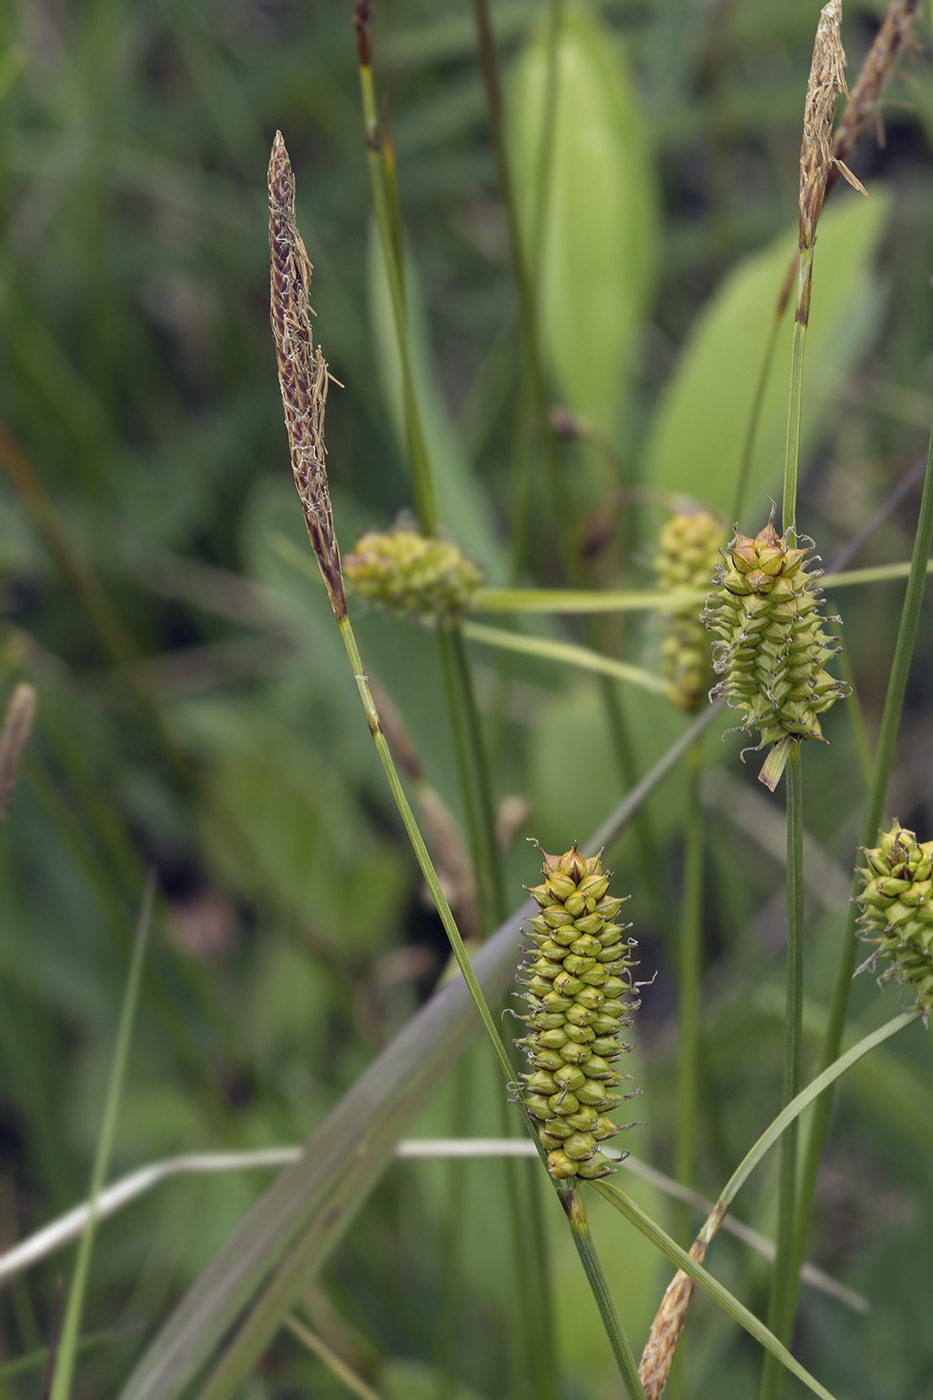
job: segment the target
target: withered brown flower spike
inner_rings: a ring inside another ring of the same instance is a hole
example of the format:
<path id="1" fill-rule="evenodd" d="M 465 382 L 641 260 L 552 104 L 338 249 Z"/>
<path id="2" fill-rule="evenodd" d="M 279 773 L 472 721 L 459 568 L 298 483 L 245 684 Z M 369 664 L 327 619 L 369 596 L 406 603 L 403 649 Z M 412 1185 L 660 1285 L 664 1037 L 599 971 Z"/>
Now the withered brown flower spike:
<path id="1" fill-rule="evenodd" d="M 892 74 L 900 52 L 909 41 L 912 27 L 920 8 L 920 0 L 892 0 L 888 15 L 877 34 L 837 127 L 832 148 L 837 163 L 827 179 L 827 193 L 838 177 L 843 163 L 873 121 L 877 125 L 879 146 L 884 144 L 879 105 L 885 87 Z"/>
<path id="2" fill-rule="evenodd" d="M 811 249 L 815 240 L 816 228 L 830 174 L 836 170 L 865 195 L 865 190 L 844 164 L 834 156 L 832 148 L 832 129 L 837 95 L 841 92 L 848 94 L 844 73 L 847 63 L 840 39 L 842 12 L 841 0 L 829 0 L 820 13 L 806 98 L 800 162 L 800 249 Z"/>
<path id="3" fill-rule="evenodd" d="M 339 550 L 335 535 L 327 481 L 323 427 L 329 375 L 320 347 L 314 347 L 309 318 L 309 292 L 312 267 L 295 222 L 295 181 L 281 132 L 275 133 L 268 174 L 270 216 L 271 322 L 275 340 L 280 384 L 294 476 L 311 541 L 338 624 L 348 615 Z"/>

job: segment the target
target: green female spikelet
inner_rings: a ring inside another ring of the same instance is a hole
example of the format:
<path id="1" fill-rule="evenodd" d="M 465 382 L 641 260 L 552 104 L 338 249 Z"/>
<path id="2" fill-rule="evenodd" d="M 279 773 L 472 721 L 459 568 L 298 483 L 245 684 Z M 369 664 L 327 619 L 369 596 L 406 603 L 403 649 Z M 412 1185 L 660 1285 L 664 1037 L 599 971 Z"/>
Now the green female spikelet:
<path id="1" fill-rule="evenodd" d="M 719 592 L 710 595 L 703 618 L 707 627 L 719 635 L 714 645 L 714 670 L 723 678 L 711 694 L 724 697 L 731 708 L 744 711 L 743 729 L 759 728 L 759 748 L 774 746 L 759 776 L 773 791 L 789 756 L 791 742 L 823 738 L 818 716 L 846 693 L 846 687 L 823 669 L 825 662 L 839 650 L 821 630 L 819 576 L 805 569 L 809 549 L 791 548 L 771 522 L 752 539 L 737 530 L 714 577 Z"/>
<path id="2" fill-rule="evenodd" d="M 889 832 L 880 834 L 880 847 L 862 850 L 868 864 L 857 871 L 865 881 L 865 887 L 857 900 L 863 912 L 859 921 L 864 940 L 876 946 L 864 967 L 874 967 L 879 958 L 889 963 L 878 981 L 893 979 L 916 993 L 916 1007 L 922 1010 L 926 1021 L 933 1010 L 933 842 L 918 843 L 914 832 L 903 829 L 897 820 Z"/>
<path id="3" fill-rule="evenodd" d="M 360 537 L 352 554 L 344 561 L 344 571 L 358 594 L 396 613 L 416 618 L 429 625 L 458 617 L 471 608 L 481 577 L 479 568 L 451 542 L 443 539 L 425 537 L 410 529 L 400 528 L 387 533 L 369 532 Z"/>
<path id="4" fill-rule="evenodd" d="M 529 891 L 541 911 L 527 929 L 535 945 L 523 967 L 522 978 L 530 1007 L 528 1035 L 518 1043 L 524 1047 L 533 1072 L 524 1075 L 523 1100 L 548 1154 L 548 1170 L 557 1181 L 573 1178 L 596 1179 L 610 1173 L 614 1164 L 598 1146 L 621 1130 L 606 1115 L 618 1105 L 621 1096 L 613 1091 L 623 1080 L 611 1067 L 630 1047 L 619 1042 L 619 1030 L 632 1024 L 626 1015 L 639 1004 L 622 1000 L 634 991 L 631 975 L 635 940 L 625 938 L 626 928 L 613 921 L 623 900 L 607 895 L 609 875 L 602 871 L 600 856 L 584 858 L 575 845 L 562 856 L 544 854 L 544 883 Z"/>
<path id="5" fill-rule="evenodd" d="M 687 592 L 705 589 L 717 564 L 723 532 L 722 521 L 708 510 L 676 512 L 661 529 L 654 566 L 659 592 Z M 710 647 L 704 624 L 698 616 L 695 603 L 688 604 L 660 617 L 662 673 L 668 682 L 667 696 L 673 705 L 685 710 L 693 710 L 709 686 L 711 679 Z"/>

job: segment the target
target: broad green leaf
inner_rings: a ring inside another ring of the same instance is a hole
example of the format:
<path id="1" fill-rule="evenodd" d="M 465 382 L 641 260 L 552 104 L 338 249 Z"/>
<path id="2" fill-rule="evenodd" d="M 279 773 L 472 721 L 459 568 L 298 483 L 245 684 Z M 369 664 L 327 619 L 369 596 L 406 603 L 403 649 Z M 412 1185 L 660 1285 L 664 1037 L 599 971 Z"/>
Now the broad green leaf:
<path id="1" fill-rule="evenodd" d="M 743 261 L 726 278 L 697 321 L 661 401 L 646 448 L 644 479 L 654 487 L 691 496 L 728 515 L 733 509 L 736 482 L 756 386 L 774 316 L 775 303 L 797 244 L 796 225 L 759 253 Z M 873 188 L 870 199 L 842 197 L 822 215 L 815 254 L 811 317 L 806 339 L 801 435 L 801 474 L 844 378 L 868 342 L 877 320 L 878 296 L 870 267 L 891 206 L 883 190 Z M 780 495 L 784 458 L 794 310 L 790 306 L 781 324 L 765 392 L 742 514 L 746 529 L 758 529 L 768 514 L 769 498 Z"/>
<path id="2" fill-rule="evenodd" d="M 654 285 L 657 240 L 655 196 L 647 143 L 636 94 L 620 45 L 587 8 L 564 7 L 552 63 L 549 20 L 537 26 L 513 74 L 510 113 L 515 187 L 527 254 L 537 290 L 541 336 L 549 368 L 569 408 L 612 437 L 618 425 L 632 353 Z"/>

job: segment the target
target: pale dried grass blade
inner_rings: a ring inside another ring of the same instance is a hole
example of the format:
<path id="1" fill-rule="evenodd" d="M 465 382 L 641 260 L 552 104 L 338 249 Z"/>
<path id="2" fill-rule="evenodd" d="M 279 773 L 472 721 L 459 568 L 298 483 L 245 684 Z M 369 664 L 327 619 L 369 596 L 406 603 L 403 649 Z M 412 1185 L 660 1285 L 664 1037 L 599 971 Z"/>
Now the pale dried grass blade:
<path id="1" fill-rule="evenodd" d="M 36 690 L 24 681 L 16 686 L 9 702 L 0 736 L 0 823 L 5 818 L 18 776 L 24 750 L 33 726 L 36 707 Z"/>

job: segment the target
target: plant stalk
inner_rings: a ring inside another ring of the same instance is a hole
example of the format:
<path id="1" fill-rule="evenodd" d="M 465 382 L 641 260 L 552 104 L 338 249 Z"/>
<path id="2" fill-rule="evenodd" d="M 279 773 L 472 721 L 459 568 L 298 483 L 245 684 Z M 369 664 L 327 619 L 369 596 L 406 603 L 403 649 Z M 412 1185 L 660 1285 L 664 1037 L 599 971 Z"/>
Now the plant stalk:
<path id="1" fill-rule="evenodd" d="M 802 767 L 800 743 L 793 743 L 786 770 L 787 818 L 787 962 L 782 1107 L 786 1107 L 799 1094 L 801 1077 L 803 985 L 803 924 L 804 920 Z M 797 1189 L 797 1162 L 798 1124 L 795 1119 L 782 1136 L 779 1188 L 779 1211 L 776 1254 L 769 1305 L 769 1328 L 785 1344 L 790 1340 L 796 1303 L 797 1287 L 794 1272 L 794 1226 Z M 760 1400 L 778 1400 L 783 1384 L 783 1369 L 770 1353 L 765 1355 Z"/>
<path id="2" fill-rule="evenodd" d="M 568 1219 L 576 1248 L 601 1315 L 604 1327 L 610 1342 L 628 1400 L 646 1400 L 634 1356 L 620 1320 L 591 1235 L 586 1210 L 580 1191 L 574 1186 L 559 1188 L 557 1193 Z"/>

